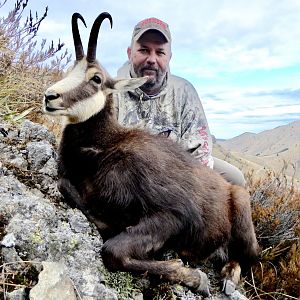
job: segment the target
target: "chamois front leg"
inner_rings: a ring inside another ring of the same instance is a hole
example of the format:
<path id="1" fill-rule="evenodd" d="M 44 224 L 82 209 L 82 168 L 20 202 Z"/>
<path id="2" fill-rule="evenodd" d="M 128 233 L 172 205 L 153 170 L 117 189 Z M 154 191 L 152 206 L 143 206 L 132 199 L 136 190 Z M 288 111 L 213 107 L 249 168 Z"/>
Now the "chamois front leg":
<path id="1" fill-rule="evenodd" d="M 109 226 L 105 223 L 94 217 L 91 212 L 87 209 L 85 205 L 81 204 L 83 203 L 82 199 L 75 186 L 71 184 L 70 180 L 66 178 L 60 178 L 58 181 L 58 189 L 64 198 L 67 203 L 74 207 L 74 205 L 80 210 L 81 210 L 90 222 L 94 223 L 97 227 L 97 228 L 102 235 L 103 239 L 105 239 L 105 235 L 110 236 L 109 231 Z"/>
<path id="2" fill-rule="evenodd" d="M 181 283 L 190 288 L 194 289 L 198 292 L 206 296 L 210 295 L 208 286 L 209 282 L 205 273 L 197 269 L 184 267 L 181 260 L 157 261 L 150 259 L 150 255 L 162 248 L 169 238 L 179 233 L 174 231 L 180 227 L 174 224 L 174 218 L 168 216 L 161 213 L 141 220 L 139 224 L 128 228 L 116 236 L 106 241 L 103 246 L 102 251 L 102 257 L 104 265 L 111 271 L 128 271 L 146 273 L 157 275 L 164 279 L 173 283 Z"/>
<path id="3" fill-rule="evenodd" d="M 59 191 L 63 197 L 66 203 L 68 203 L 70 206 L 75 207 L 81 208 L 82 204 L 82 199 L 74 185 L 72 185 L 69 179 L 65 178 L 60 178 L 58 181 L 57 186 Z"/>

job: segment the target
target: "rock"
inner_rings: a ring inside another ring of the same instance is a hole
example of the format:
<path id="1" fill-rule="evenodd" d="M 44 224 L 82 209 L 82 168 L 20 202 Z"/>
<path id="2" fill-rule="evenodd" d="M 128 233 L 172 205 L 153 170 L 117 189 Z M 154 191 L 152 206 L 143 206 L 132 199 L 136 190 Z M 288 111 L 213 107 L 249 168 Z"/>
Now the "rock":
<path id="1" fill-rule="evenodd" d="M 144 298 L 142 293 L 138 293 L 138 294 L 133 295 L 133 300 L 143 300 Z"/>
<path id="2" fill-rule="evenodd" d="M 10 265 L 10 269 L 15 270 L 19 270 L 23 267 L 16 262 L 22 262 L 22 260 L 19 256 L 15 248 L 13 247 L 9 248 L 2 248 L 2 251 L 3 261 L 8 262 L 15 262 L 15 263 Z"/>
<path id="3" fill-rule="evenodd" d="M 243 295 L 237 290 L 235 291 L 229 296 L 231 300 L 248 300 L 248 298 Z"/>
<path id="4" fill-rule="evenodd" d="M 28 153 L 28 160 L 30 164 L 30 169 L 35 170 L 39 170 L 45 166 L 49 159 L 53 157 L 54 150 L 52 145 L 47 141 L 40 141 L 36 142 L 29 142 L 26 147 L 26 149 Z"/>
<path id="5" fill-rule="evenodd" d="M 9 293 L 6 293 L 6 299 L 9 300 L 26 300 L 27 298 L 27 294 L 25 288 L 19 288 L 21 289 L 17 289 Z"/>
<path id="6" fill-rule="evenodd" d="M 8 233 L 10 234 L 5 235 L 2 241 L 1 240 L 1 245 L 4 247 L 11 248 L 9 247 L 14 247 L 15 245 L 16 240 L 14 234 L 12 233 Z"/>
<path id="7" fill-rule="evenodd" d="M 47 141 L 51 144 L 56 144 L 56 139 L 53 133 L 52 133 L 44 126 L 40 124 L 34 123 L 28 120 L 25 120 L 22 124 L 20 130 L 19 136 L 21 140 L 26 142 L 29 141 Z"/>
<path id="8" fill-rule="evenodd" d="M 107 299 L 117 299 L 114 293 L 109 291 L 103 284 L 104 278 L 99 270 L 104 269 L 100 255 L 100 251 L 102 244 L 102 240 L 95 227 L 90 224 L 79 210 L 69 208 L 64 210 L 57 207 L 47 199 L 33 194 L 22 184 L 15 178 L 12 175 L 0 177 L 0 192 L 2 196 L 0 204 L 0 212 L 4 215 L 12 215 L 6 228 L 6 233 L 15 235 L 16 245 L 19 249 L 18 254 L 23 260 L 40 261 L 52 261 L 56 262 L 60 261 L 64 263 L 68 269 L 68 273 L 82 294 L 82 299 L 95 299 L 100 292 L 106 295 L 113 295 Z"/>
<path id="9" fill-rule="evenodd" d="M 103 242 L 95 226 L 88 221 L 81 211 L 71 208 L 63 202 L 60 206 L 61 197 L 56 186 L 57 178 L 55 142 L 54 136 L 43 126 L 25 120 L 20 129 L 7 126 L 7 136 L 0 135 L 0 149 L 1 153 L 0 166 L 0 215 L 4 216 L 7 221 L 5 228 L 6 234 L 2 240 L 5 246 L 0 249 L 3 263 L 16 262 L 11 266 L 17 271 L 22 269 L 22 260 L 31 262 L 35 265 L 39 265 L 41 261 L 52 262 L 58 262 L 65 265 L 65 272 L 74 283 L 83 300 L 117 300 L 118 298 L 113 290 L 104 285 L 105 279 L 102 270 L 105 269 L 102 262 L 100 252 Z M 25 160 L 25 164 L 12 165 L 10 160 L 14 157 Z"/>
<path id="10" fill-rule="evenodd" d="M 39 279 L 38 284 L 33 287 L 30 292 L 29 300 L 51 300 L 55 299 L 66 300 L 76 300 L 76 294 L 74 290 L 73 284 L 71 280 L 68 276 L 66 272 L 66 268 L 63 264 L 51 262 L 43 262 L 43 271 L 39 275 Z"/>
<path id="11" fill-rule="evenodd" d="M 225 294 L 225 295 L 229 296 L 236 290 L 236 286 L 232 280 L 226 279 L 223 282 L 223 286 L 222 290 Z"/>

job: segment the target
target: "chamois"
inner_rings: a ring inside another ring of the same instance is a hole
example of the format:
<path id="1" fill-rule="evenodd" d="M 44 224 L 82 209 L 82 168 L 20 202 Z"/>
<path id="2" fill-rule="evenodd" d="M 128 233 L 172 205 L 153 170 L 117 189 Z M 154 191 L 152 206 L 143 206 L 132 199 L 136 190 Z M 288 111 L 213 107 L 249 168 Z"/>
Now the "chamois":
<path id="1" fill-rule="evenodd" d="M 85 24 L 83 17 L 75 12 L 72 17 L 72 28 L 76 59 L 74 65 L 64 78 L 47 89 L 43 101 L 43 111 L 50 115 L 67 117 L 67 124 L 63 131 L 59 149 L 58 167 L 59 177 L 58 187 L 63 196 L 84 212 L 88 218 L 96 224 L 100 232 L 105 236 L 102 251 L 103 264 L 111 271 L 147 272 L 173 282 L 181 283 L 204 294 L 209 294 L 207 274 L 196 268 L 185 267 L 180 259 L 164 261 L 153 260 L 153 255 L 161 250 L 172 249 L 177 252 L 180 258 L 197 263 L 216 252 L 223 252 L 224 266 L 222 272 L 225 293 L 230 293 L 239 280 L 241 267 L 248 266 L 258 257 L 258 246 L 252 221 L 249 194 L 244 188 L 228 183 L 221 175 L 200 163 L 176 143 L 165 137 L 151 134 L 138 128 L 127 128 L 118 124 L 113 99 L 113 93 L 132 90 L 144 84 L 148 78 L 112 79 L 96 59 L 96 52 L 99 30 L 103 20 L 108 19 L 112 28 L 112 17 L 107 13 L 101 13 L 94 21 L 89 38 L 87 54 L 85 57 L 78 28 L 79 19 Z"/>

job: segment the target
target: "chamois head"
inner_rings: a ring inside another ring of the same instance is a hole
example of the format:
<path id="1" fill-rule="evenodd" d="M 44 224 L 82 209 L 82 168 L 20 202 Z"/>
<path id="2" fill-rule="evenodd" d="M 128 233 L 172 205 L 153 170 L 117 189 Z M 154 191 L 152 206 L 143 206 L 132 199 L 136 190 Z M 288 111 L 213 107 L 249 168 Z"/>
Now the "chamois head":
<path id="1" fill-rule="evenodd" d="M 44 96 L 43 107 L 43 112 L 51 115 L 66 116 L 71 123 L 77 123 L 85 121 L 103 109 L 107 96 L 112 93 L 116 92 L 132 90 L 142 85 L 147 81 L 147 77 L 140 78 L 120 79 L 118 80 L 112 79 L 103 67 L 99 63 L 96 59 L 97 40 L 101 23 L 106 19 L 109 19 L 112 28 L 112 16 L 108 13 L 104 12 L 97 17 L 94 22 L 90 33 L 87 52 L 85 57 L 78 28 L 78 18 L 86 25 L 82 16 L 78 13 L 74 13 L 72 17 L 72 30 L 75 49 L 76 60 L 74 64 L 67 73 L 65 77 L 47 89 Z"/>

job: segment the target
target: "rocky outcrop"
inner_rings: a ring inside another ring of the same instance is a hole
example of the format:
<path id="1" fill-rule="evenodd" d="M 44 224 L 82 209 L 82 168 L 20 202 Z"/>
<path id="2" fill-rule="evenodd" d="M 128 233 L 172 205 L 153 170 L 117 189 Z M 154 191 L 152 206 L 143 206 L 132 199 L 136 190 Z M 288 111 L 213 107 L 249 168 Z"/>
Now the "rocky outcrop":
<path id="1" fill-rule="evenodd" d="M 30 292 L 30 299 L 35 300 L 60 299 L 63 300 L 76 300 L 76 295 L 74 289 L 73 283 L 70 279 L 66 273 L 65 267 L 59 263 L 47 262 L 42 263 L 43 269 L 39 275 L 39 279 L 38 284 L 33 287 Z"/>
<path id="2" fill-rule="evenodd" d="M 60 299 L 72 300 L 79 299 L 87 300 L 142 299 L 150 299 L 150 281 L 146 278 L 134 277 L 135 288 L 128 287 L 131 283 L 133 277 L 124 277 L 119 281 L 115 281 L 115 276 L 106 271 L 103 265 L 100 252 L 103 242 L 95 226 L 88 221 L 81 211 L 70 207 L 64 203 L 56 187 L 57 178 L 56 161 L 57 157 L 56 150 L 57 146 L 55 136 L 43 126 L 26 120 L 19 126 L 12 126 L 0 121 L 0 151 L 1 155 L 0 166 L 0 224 L 5 225 L 4 231 L 0 235 L 2 268 L 2 273 L 17 272 L 29 263 L 39 276 L 35 278 L 37 285 L 32 278 L 28 289 L 27 280 L 24 284 L 20 284 L 13 290 L 3 291 L 8 299 L 29 299 L 33 300 Z M 185 299 L 194 300 L 202 298 L 186 288 L 179 285 L 168 286 L 164 299 Z M 235 299 L 246 299 L 236 291 L 230 298 Z M 226 297 L 216 296 L 216 299 L 229 299 Z M 112 284 L 112 288 L 107 287 L 110 280 Z M 144 296 L 139 290 L 145 292 Z M 162 290 L 166 290 L 164 285 Z"/>
<path id="3" fill-rule="evenodd" d="M 102 244 L 102 240 L 96 228 L 86 220 L 85 216 L 79 210 L 70 208 L 62 202 L 56 186 L 57 175 L 56 164 L 55 137 L 43 126 L 26 121 L 18 128 L 5 128 L 6 134 L 2 134 L 0 142 L 1 163 L 0 174 L 0 213 L 7 221 L 5 235 L 2 240 L 2 256 L 5 263 L 22 265 L 22 261 L 31 261 L 39 268 L 42 262 L 54 262 L 59 263 L 55 270 L 61 269 L 65 275 L 61 277 L 74 283 L 74 295 L 76 290 L 81 299 L 118 299 L 116 293 L 104 285 L 105 280 L 101 270 L 104 269 L 101 259 L 100 251 Z M 69 293 L 64 287 L 61 291 L 62 295 L 56 299 L 72 299 L 63 297 L 63 293 Z M 47 299 L 34 296 L 30 294 L 30 299 Z"/>

